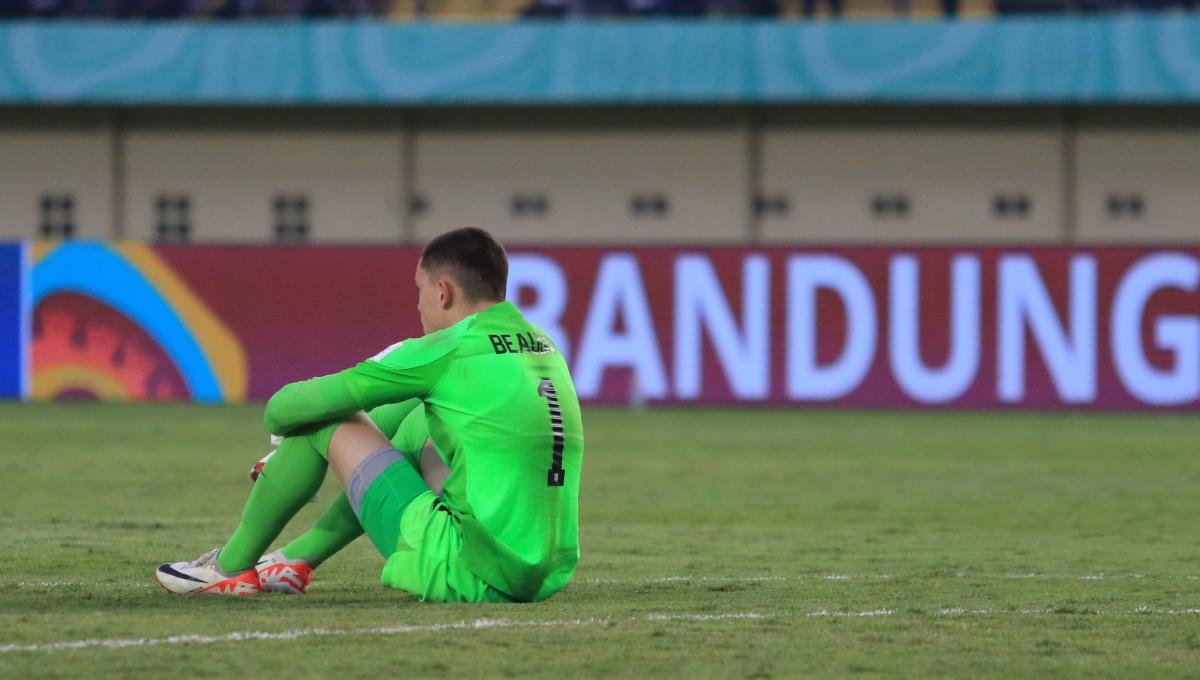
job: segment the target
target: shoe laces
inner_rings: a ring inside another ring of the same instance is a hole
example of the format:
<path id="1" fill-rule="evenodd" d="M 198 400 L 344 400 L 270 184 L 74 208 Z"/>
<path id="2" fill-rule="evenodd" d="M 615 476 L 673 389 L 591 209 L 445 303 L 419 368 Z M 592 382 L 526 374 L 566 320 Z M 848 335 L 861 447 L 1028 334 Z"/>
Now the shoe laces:
<path id="1" fill-rule="evenodd" d="M 197 567 L 205 566 L 211 564 L 216 565 L 216 559 L 221 549 L 220 547 L 211 550 L 190 563 L 190 566 Z"/>

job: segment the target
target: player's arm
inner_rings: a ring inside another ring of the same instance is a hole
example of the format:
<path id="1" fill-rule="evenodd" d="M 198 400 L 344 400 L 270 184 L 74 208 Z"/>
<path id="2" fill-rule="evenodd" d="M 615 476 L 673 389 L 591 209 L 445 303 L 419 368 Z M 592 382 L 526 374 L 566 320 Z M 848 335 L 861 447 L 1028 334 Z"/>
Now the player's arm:
<path id="1" fill-rule="evenodd" d="M 375 357 L 338 373 L 286 385 L 269 400 L 264 415 L 265 428 L 273 434 L 286 435 L 301 427 L 347 417 L 360 410 L 368 411 L 381 405 L 424 396 L 436 385 L 451 358 L 449 352 L 433 358 L 421 355 L 420 347 L 406 353 L 402 346 L 394 351 L 398 356 Z"/>

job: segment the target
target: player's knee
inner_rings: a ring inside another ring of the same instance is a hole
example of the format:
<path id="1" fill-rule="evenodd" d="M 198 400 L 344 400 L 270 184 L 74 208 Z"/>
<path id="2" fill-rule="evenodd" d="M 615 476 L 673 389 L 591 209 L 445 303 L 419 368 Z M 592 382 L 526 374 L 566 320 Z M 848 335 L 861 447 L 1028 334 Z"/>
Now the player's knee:
<path id="1" fill-rule="evenodd" d="M 365 413 L 359 412 L 337 424 L 329 441 L 327 459 L 344 484 L 355 468 L 369 456 L 380 449 L 391 448 L 391 443 L 380 431 Z"/>

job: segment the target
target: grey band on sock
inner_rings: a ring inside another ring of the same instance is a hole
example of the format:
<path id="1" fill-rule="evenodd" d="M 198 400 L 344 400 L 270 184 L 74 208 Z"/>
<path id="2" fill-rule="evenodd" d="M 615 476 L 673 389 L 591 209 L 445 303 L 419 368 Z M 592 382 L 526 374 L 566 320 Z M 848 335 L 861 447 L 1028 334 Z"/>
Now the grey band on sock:
<path id="1" fill-rule="evenodd" d="M 360 509 L 363 497 L 372 484 L 382 472 L 404 458 L 392 446 L 386 446 L 372 453 L 357 466 L 352 473 L 347 483 L 347 496 L 354 512 L 361 519 Z"/>

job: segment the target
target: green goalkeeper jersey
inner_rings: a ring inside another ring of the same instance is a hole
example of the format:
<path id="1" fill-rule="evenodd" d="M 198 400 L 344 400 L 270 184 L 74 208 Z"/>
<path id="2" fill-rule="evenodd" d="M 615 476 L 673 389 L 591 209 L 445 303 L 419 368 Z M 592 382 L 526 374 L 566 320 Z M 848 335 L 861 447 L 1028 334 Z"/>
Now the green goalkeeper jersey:
<path id="1" fill-rule="evenodd" d="M 438 332 L 402 342 L 343 372 L 287 385 L 269 400 L 264 422 L 271 433 L 285 435 L 299 428 L 415 397 L 423 400 L 430 436 L 451 471 L 442 491 L 444 502 L 461 522 L 464 546 L 460 558 L 466 567 L 489 585 L 519 600 L 542 600 L 555 593 L 570 580 L 578 560 L 578 499 L 584 444 L 579 402 L 564 359 L 542 331 L 531 325 L 511 302 L 501 302 Z"/>

